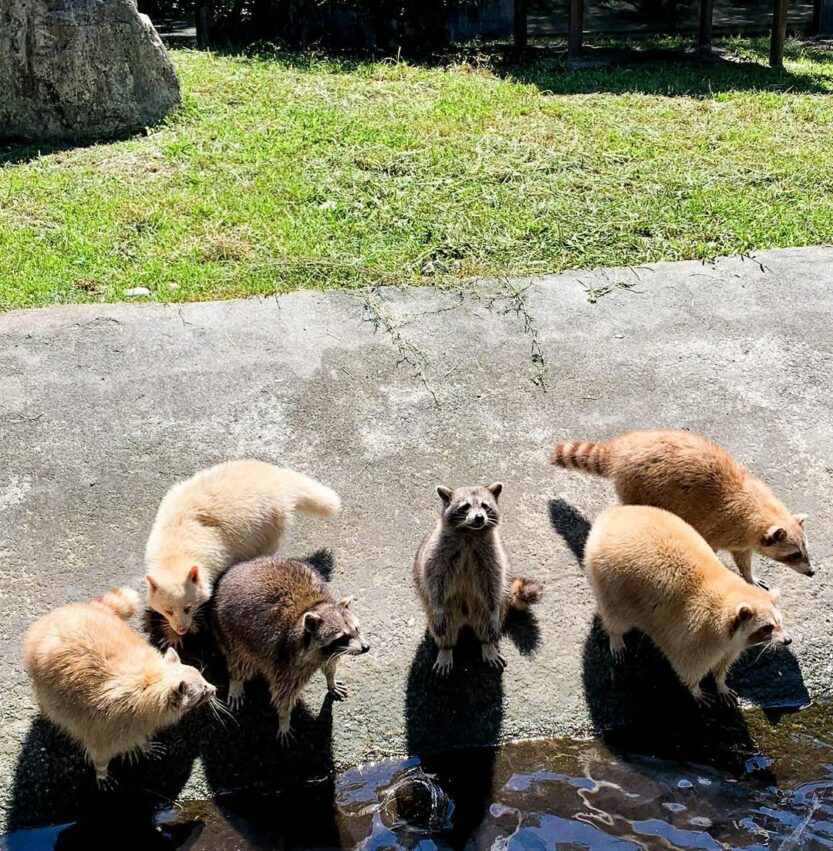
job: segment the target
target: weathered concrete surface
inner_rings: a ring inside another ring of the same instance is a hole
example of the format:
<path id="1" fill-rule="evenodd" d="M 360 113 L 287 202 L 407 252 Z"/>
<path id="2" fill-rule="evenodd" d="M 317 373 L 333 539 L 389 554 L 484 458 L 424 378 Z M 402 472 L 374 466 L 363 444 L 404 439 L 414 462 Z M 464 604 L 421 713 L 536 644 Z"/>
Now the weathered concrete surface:
<path id="1" fill-rule="evenodd" d="M 134 0 L 0 0 L 0 138 L 29 140 L 78 139 L 135 132 L 158 122 L 180 102 L 179 82 L 163 45 L 148 17 L 138 13 Z"/>
<path id="2" fill-rule="evenodd" d="M 333 586 L 340 593 L 354 593 L 373 651 L 342 666 L 353 696 L 320 713 L 324 678 L 314 681 L 296 718 L 298 746 L 288 757 L 272 744 L 276 724 L 255 689 L 238 725 L 224 731 L 202 714 L 168 736 L 169 757 L 142 769 L 141 785 L 169 796 L 202 796 L 242 783 L 269 783 L 389 754 L 523 737 L 584 733 L 626 721 L 640 693 L 649 705 L 665 705 L 676 688 L 637 640 L 635 667 L 613 676 L 602 642 L 590 632 L 594 607 L 576 558 L 584 523 L 614 498 L 608 482 L 555 470 L 547 464 L 548 449 L 557 437 L 607 437 L 632 426 L 685 426 L 713 436 L 769 481 L 794 510 L 805 511 L 818 574 L 812 581 L 774 565 L 757 567 L 780 586 L 795 651 L 742 666 L 735 683 L 746 700 L 768 704 L 800 702 L 828 691 L 831 680 L 830 500 L 833 459 L 830 418 L 833 382 L 833 248 L 774 252 L 707 265 L 692 262 L 632 271 L 566 274 L 532 283 L 484 284 L 476 294 L 423 290 L 292 294 L 281 298 L 191 305 L 85 306 L 18 312 L 0 317 L 0 677 L 3 692 L 0 732 L 0 786 L 11 825 L 68 818 L 92 782 L 72 748 L 34 719 L 35 704 L 19 663 L 21 633 L 35 616 L 64 601 L 89 598 L 116 581 L 141 586 L 143 544 L 159 499 L 170 483 L 218 460 L 244 455 L 266 458 L 312 473 L 338 489 L 346 507 L 336 521 L 300 520 L 284 550 L 303 555 L 325 546 L 334 550 Z M 527 655 L 504 639 L 509 666 L 501 679 L 461 653 L 451 684 L 435 684 L 420 611 L 409 583 L 410 559 L 439 507 L 433 485 L 503 479 L 504 532 L 517 568 L 546 582 L 537 648 L 531 632 L 516 637 Z"/>

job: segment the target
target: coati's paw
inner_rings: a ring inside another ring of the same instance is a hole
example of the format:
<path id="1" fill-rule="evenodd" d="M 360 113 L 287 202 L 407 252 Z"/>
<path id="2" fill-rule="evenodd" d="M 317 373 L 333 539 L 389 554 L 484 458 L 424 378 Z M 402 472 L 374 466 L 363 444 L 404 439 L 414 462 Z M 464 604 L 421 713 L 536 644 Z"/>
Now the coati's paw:
<path id="1" fill-rule="evenodd" d="M 618 665 L 624 661 L 626 653 L 626 646 L 622 636 L 611 636 L 609 640 L 610 651 L 614 662 Z"/>
<path id="2" fill-rule="evenodd" d="M 433 671 L 439 676 L 448 676 L 453 668 L 453 651 L 450 649 L 441 649 L 433 666 Z"/>
<path id="3" fill-rule="evenodd" d="M 717 687 L 718 695 L 721 701 L 725 704 L 732 707 L 736 706 L 738 702 L 738 696 L 736 692 L 725 684 L 718 684 Z"/>
<path id="4" fill-rule="evenodd" d="M 507 665 L 505 658 L 500 653 L 496 645 L 494 644 L 484 644 L 482 647 L 482 656 L 483 660 L 493 667 L 499 670 L 505 669 Z"/>
<path id="5" fill-rule="evenodd" d="M 332 687 L 327 688 L 329 693 L 336 700 L 342 700 L 347 699 L 349 695 L 349 691 L 345 683 L 339 681 L 335 681 Z"/>
<path id="6" fill-rule="evenodd" d="M 294 738 L 294 733 L 288 723 L 285 727 L 281 725 L 278 730 L 277 737 L 278 744 L 282 747 L 290 747 Z"/>
<path id="7" fill-rule="evenodd" d="M 242 681 L 234 680 L 229 683 L 227 698 L 228 707 L 235 711 L 241 707 L 244 701 L 244 684 Z"/>
<path id="8" fill-rule="evenodd" d="M 753 575 L 752 580 L 752 584 L 759 587 L 764 590 L 769 590 L 770 587 L 768 583 L 762 579 Z"/>

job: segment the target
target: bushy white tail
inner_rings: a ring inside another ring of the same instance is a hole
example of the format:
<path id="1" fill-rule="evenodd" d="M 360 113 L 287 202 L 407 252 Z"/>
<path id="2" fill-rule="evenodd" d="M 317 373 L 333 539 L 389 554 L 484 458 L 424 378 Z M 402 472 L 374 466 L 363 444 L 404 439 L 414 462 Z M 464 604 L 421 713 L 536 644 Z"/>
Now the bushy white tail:
<path id="1" fill-rule="evenodd" d="M 127 587 L 119 587 L 111 589 L 102 596 L 98 601 L 112 610 L 116 615 L 125 620 L 131 618 L 139 609 L 141 602 L 140 595 L 132 589 Z"/>
<path id="2" fill-rule="evenodd" d="M 339 512 L 341 507 L 341 499 L 334 490 L 303 474 L 292 472 L 291 485 L 295 494 L 295 509 L 302 512 L 318 516 L 329 517 Z"/>

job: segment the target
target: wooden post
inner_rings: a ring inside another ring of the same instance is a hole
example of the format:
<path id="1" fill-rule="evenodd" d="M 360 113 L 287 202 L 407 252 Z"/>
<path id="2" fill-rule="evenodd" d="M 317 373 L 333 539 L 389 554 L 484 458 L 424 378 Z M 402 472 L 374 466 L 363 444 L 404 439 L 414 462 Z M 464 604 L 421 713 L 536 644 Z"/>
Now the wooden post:
<path id="1" fill-rule="evenodd" d="M 211 42 L 211 15 L 210 0 L 197 0 L 195 8 L 196 41 L 198 49 L 209 49 Z"/>
<path id="2" fill-rule="evenodd" d="M 568 60 L 579 58 L 582 52 L 583 34 L 584 0 L 570 0 L 569 5 L 568 56 Z"/>
<path id="3" fill-rule="evenodd" d="M 786 37 L 788 0 L 773 0 L 772 30 L 771 34 L 770 57 L 770 67 L 783 67 L 783 61 L 784 45 Z"/>
<path id="4" fill-rule="evenodd" d="M 514 0 L 514 47 L 522 49 L 527 46 L 528 21 L 527 8 L 527 0 Z"/>
<path id="5" fill-rule="evenodd" d="M 700 5 L 699 32 L 699 49 L 704 52 L 711 52 L 713 21 L 713 0 L 701 0 Z"/>

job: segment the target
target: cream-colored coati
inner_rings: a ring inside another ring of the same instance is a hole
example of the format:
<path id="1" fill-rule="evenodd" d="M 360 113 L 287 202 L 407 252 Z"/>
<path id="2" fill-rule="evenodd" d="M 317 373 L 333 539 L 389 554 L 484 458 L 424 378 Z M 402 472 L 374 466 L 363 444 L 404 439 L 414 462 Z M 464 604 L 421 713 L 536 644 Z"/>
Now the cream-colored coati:
<path id="1" fill-rule="evenodd" d="M 42 713 L 82 745 L 95 769 L 97 781 L 106 782 L 109 762 L 115 757 L 136 752 L 151 753 L 149 739 L 158 731 L 177 722 L 186 712 L 214 697 L 215 690 L 194 667 L 181 664 L 178 655 L 170 648 L 164 656 L 125 623 L 139 607 L 140 595 L 128 588 L 115 588 L 96 600 L 62 606 L 45 615 L 29 627 L 23 639 L 23 664 L 32 681 Z"/>
<path id="2" fill-rule="evenodd" d="M 487 486 L 462 487 L 455 490 L 440 486 L 436 490 L 443 503 L 440 519 L 423 540 L 416 555 L 412 573 L 418 594 L 426 614 L 428 631 L 440 650 L 433 670 L 440 675 L 448 675 L 453 668 L 453 651 L 461 628 L 469 624 L 482 644 L 482 659 L 500 670 L 507 665 L 497 646 L 506 616 L 511 609 L 524 609 L 541 599 L 542 585 L 534 581 L 511 575 L 509 556 L 498 531 L 500 516 L 497 500 L 504 486 L 498 482 Z"/>
<path id="3" fill-rule="evenodd" d="M 347 697 L 347 688 L 335 679 L 337 662 L 342 656 L 366 653 L 370 648 L 361 633 L 358 620 L 350 609 L 352 597 L 335 602 L 326 584 L 311 566 L 302 561 L 271 556 L 235 565 L 221 576 L 216 586 L 212 609 L 212 622 L 218 642 L 226 658 L 230 680 L 228 702 L 235 707 L 243 698 L 244 683 L 260 673 L 267 681 L 273 705 L 279 716 L 279 742 L 287 744 L 291 736 L 290 722 L 292 710 L 302 689 L 318 670 L 323 670 L 329 691 L 337 700 Z"/>
<path id="4" fill-rule="evenodd" d="M 675 513 L 696 529 L 714 549 L 728 550 L 746 581 L 767 587 L 752 574 L 752 552 L 756 551 L 807 576 L 813 576 L 803 525 L 807 515 L 790 513 L 763 482 L 751 474 L 718 444 L 685 430 L 631 430 L 602 444 L 583 441 L 557 443 L 551 455 L 551 464 L 611 478 L 621 501 L 626 504 L 652 505 Z"/>
<path id="5" fill-rule="evenodd" d="M 593 524 L 585 548 L 584 565 L 597 602 L 599 617 L 609 636 L 612 655 L 619 659 L 625 650 L 624 635 L 634 627 L 646 634 L 668 659 L 677 674 L 698 701 L 704 699 L 700 683 L 709 672 L 714 674 L 719 694 L 726 699 L 734 697 L 725 680 L 732 663 L 748 648 L 757 645 L 779 646 L 789 644 L 776 603 L 777 594 L 747 583 L 723 565 L 706 541 L 689 525 L 669 511 L 647 506 L 616 506 L 606 509 Z"/>
<path id="6" fill-rule="evenodd" d="M 219 575 L 232 564 L 275 552 L 295 510 L 325 517 L 339 512 L 341 500 L 333 490 L 305 475 L 256 460 L 235 460 L 212 467 L 172 487 L 162 500 L 146 546 L 148 605 L 166 618 L 169 629 L 167 635 L 169 643 L 176 645 L 193 626 L 194 613 L 211 597 L 213 585 Z"/>

